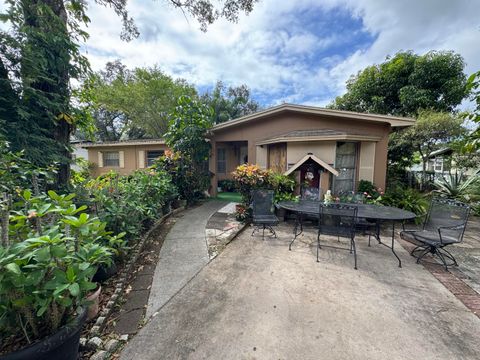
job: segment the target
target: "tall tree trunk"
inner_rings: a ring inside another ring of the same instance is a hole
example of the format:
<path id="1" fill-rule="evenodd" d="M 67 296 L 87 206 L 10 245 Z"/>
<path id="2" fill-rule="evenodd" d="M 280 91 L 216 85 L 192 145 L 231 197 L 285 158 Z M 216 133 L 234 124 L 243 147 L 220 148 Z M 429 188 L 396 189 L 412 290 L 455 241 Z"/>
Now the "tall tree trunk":
<path id="1" fill-rule="evenodd" d="M 30 56 L 22 65 L 22 79 L 34 79 L 30 86 L 35 90 L 32 97 L 28 101 L 38 113 L 33 119 L 38 122 L 38 128 L 42 130 L 42 134 L 52 146 L 54 154 L 44 154 L 48 161 L 57 161 L 59 165 L 57 176 L 57 187 L 65 187 L 68 183 L 70 175 L 70 163 L 71 159 L 70 146 L 70 138 L 72 127 L 69 121 L 70 97 L 69 83 L 70 51 L 67 45 L 70 39 L 67 26 L 67 14 L 63 0 L 23 0 L 23 6 L 25 17 L 25 24 L 33 29 L 27 39 L 26 52 L 30 51 Z M 30 64 L 26 61 L 32 61 L 32 54 L 43 57 L 43 65 Z M 39 8 L 47 6 L 53 15 L 44 16 L 45 11 L 39 16 Z M 45 39 L 34 34 L 54 32 L 51 37 Z M 45 148 L 41 150 L 48 152 Z"/>

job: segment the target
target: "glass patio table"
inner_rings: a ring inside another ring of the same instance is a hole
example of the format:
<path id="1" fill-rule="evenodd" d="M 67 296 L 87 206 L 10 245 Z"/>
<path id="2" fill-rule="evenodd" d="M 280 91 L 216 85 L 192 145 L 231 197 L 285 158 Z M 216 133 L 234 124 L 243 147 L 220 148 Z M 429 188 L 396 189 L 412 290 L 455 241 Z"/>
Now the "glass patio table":
<path id="1" fill-rule="evenodd" d="M 398 261 L 400 268 L 402 265 L 401 260 L 395 252 L 395 223 L 414 219 L 417 216 L 412 212 L 393 207 L 369 204 L 349 204 L 358 207 L 357 217 L 371 221 L 373 225 L 376 224 L 376 232 L 375 236 L 379 244 L 383 245 L 391 249 Z M 319 216 L 321 202 L 309 200 L 302 200 L 298 201 L 282 201 L 277 204 L 277 208 L 281 208 L 291 212 L 296 215 L 294 230 L 294 237 L 290 244 L 290 247 L 298 236 L 303 233 L 303 220 L 305 216 Z M 380 234 L 380 223 L 391 223 L 392 227 L 391 246 L 381 241 Z"/>

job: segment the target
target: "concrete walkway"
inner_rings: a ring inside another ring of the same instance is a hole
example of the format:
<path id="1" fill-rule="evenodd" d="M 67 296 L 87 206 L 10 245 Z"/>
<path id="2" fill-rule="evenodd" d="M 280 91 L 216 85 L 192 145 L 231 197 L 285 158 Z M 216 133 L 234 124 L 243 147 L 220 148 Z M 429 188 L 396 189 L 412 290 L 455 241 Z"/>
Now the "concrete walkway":
<path id="1" fill-rule="evenodd" d="M 152 318 L 127 345 L 120 356 L 122 360 L 177 359 L 365 359 L 371 360 L 420 359 L 450 360 L 455 359 L 478 359 L 480 352 L 480 319 L 470 311 L 399 245 L 397 251 L 405 267 L 400 269 L 390 250 L 378 245 L 367 246 L 367 239 L 358 236 L 357 241 L 359 271 L 354 270 L 352 255 L 347 251 L 323 248 L 320 254 L 320 263 L 315 262 L 314 231 L 309 229 L 288 252 L 288 242 L 291 237 L 291 224 L 282 224 L 277 231 L 279 238 L 262 240 L 246 231 L 238 237 L 217 257 L 205 267 Z M 329 239 L 333 245 L 338 245 L 337 239 Z"/>
<path id="2" fill-rule="evenodd" d="M 205 235 L 205 227 L 210 216 L 225 205 L 225 202 L 217 201 L 208 201 L 200 206 L 186 211 L 184 216 L 177 221 L 167 236 L 160 251 L 159 261 L 155 271 L 147 307 L 146 318 L 148 319 L 166 303 L 190 280 L 209 262 L 209 259 Z"/>

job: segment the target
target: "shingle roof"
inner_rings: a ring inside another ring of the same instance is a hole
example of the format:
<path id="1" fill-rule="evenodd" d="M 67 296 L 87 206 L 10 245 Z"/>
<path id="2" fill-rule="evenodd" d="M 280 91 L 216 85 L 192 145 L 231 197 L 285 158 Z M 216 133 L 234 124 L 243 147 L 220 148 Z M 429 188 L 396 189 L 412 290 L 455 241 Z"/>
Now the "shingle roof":
<path id="1" fill-rule="evenodd" d="M 129 140 L 109 141 L 89 143 L 85 143 L 82 147 L 87 148 L 94 147 L 117 146 L 132 146 L 141 144 L 144 145 L 150 145 L 165 144 L 165 143 L 164 139 L 137 139 L 133 140 Z"/>

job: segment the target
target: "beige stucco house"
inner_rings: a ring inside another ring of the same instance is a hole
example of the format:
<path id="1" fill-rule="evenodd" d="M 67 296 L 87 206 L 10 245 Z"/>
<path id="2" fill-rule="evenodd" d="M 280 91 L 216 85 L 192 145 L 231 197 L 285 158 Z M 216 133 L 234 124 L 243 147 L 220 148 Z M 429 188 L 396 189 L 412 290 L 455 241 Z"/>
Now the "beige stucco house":
<path id="1" fill-rule="evenodd" d="M 152 165 L 155 159 L 163 155 L 167 147 L 162 139 L 140 139 L 138 140 L 131 140 L 91 143 L 87 143 L 82 146 L 88 150 L 88 161 L 94 165 L 92 171 L 92 176 L 98 176 L 113 171 L 123 175 L 129 174 L 135 170 L 147 168 Z"/>
<path id="2" fill-rule="evenodd" d="M 212 148 L 209 167 L 212 174 L 211 194 L 216 195 L 218 180 L 231 178 L 231 174 L 239 164 L 248 162 L 283 173 L 293 173 L 299 183 L 306 181 L 306 173 L 313 174 L 313 178 L 309 176 L 309 184 L 319 188 L 322 194 L 329 189 L 336 193 L 355 189 L 358 181 L 363 179 L 371 181 L 378 187 L 385 187 L 386 176 L 388 136 L 392 128 L 412 126 L 415 119 L 372 114 L 367 114 L 288 104 L 284 104 L 214 126 L 209 136 Z M 153 159 L 167 148 L 162 140 L 137 140 L 111 143 L 96 143 L 87 145 L 90 161 L 96 164 L 95 175 L 115 170 L 122 174 L 126 174 L 136 169 L 147 167 Z"/>

